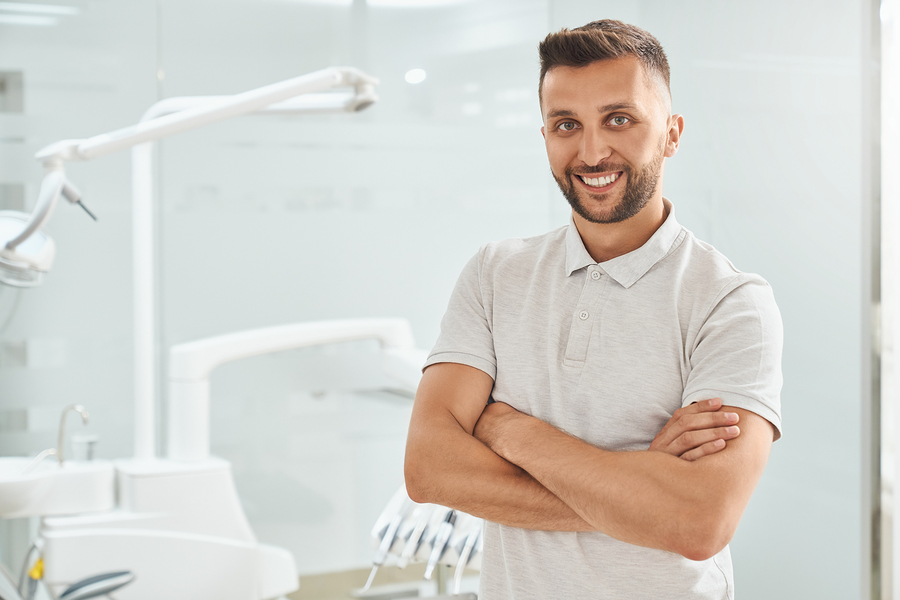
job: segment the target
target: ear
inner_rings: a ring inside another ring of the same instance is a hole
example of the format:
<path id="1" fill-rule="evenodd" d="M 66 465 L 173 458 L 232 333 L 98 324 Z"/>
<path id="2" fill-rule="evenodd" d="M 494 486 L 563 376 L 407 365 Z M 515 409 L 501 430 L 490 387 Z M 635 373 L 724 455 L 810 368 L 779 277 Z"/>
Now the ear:
<path id="1" fill-rule="evenodd" d="M 545 126 L 541 126 L 540 131 L 545 141 L 546 139 L 545 130 Z"/>
<path id="2" fill-rule="evenodd" d="M 684 120 L 682 115 L 678 114 L 675 114 L 669 117 L 669 125 L 667 133 L 665 152 L 665 157 L 671 157 L 676 154 L 684 127 Z"/>

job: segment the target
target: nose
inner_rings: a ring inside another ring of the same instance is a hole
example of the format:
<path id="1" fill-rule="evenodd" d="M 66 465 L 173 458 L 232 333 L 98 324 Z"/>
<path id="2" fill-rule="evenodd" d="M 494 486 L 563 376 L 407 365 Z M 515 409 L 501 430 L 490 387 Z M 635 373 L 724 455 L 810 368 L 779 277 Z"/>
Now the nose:
<path id="1" fill-rule="evenodd" d="M 601 130 L 592 128 L 585 128 L 581 137 L 578 158 L 588 166 L 595 166 L 611 155 L 612 151 L 608 141 Z"/>

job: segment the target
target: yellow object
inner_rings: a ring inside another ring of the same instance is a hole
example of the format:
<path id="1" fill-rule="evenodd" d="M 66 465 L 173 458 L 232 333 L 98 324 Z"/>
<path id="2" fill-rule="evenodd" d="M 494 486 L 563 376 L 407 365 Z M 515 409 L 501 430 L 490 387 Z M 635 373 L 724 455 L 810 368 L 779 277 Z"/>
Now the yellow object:
<path id="1" fill-rule="evenodd" d="M 44 563 L 42 558 L 39 558 L 34 564 L 29 572 L 29 577 L 34 580 L 40 580 L 43 575 Z"/>

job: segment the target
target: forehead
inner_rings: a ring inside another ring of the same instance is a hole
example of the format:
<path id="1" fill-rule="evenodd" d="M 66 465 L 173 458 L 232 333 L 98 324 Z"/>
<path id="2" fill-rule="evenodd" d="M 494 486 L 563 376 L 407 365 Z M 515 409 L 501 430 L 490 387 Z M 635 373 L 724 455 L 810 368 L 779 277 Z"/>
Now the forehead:
<path id="1" fill-rule="evenodd" d="M 614 59 L 598 61 L 582 67 L 556 66 L 550 69 L 545 76 L 542 89 L 542 112 L 546 115 L 552 111 L 566 111 L 575 112 L 593 107 L 598 107 L 622 104 L 630 104 L 647 113 L 653 111 L 658 103 L 658 93 L 647 74 L 642 64 L 633 56 Z"/>

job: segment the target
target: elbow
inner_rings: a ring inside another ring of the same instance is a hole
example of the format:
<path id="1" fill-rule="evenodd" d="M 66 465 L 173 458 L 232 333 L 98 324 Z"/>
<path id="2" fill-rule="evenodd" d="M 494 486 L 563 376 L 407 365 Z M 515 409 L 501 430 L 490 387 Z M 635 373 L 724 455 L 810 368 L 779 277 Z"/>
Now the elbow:
<path id="1" fill-rule="evenodd" d="M 677 553 L 692 561 L 702 561 L 709 560 L 723 550 L 730 542 L 737 526 L 721 519 L 707 519 L 705 523 L 700 523 L 693 527 L 681 537 L 675 549 Z"/>
<path id="2" fill-rule="evenodd" d="M 407 448 L 404 464 L 404 477 L 407 494 L 411 500 L 417 503 L 426 503 L 433 502 L 429 493 L 428 494 L 429 486 L 425 476 L 427 469 L 423 468 L 419 459 Z"/>

